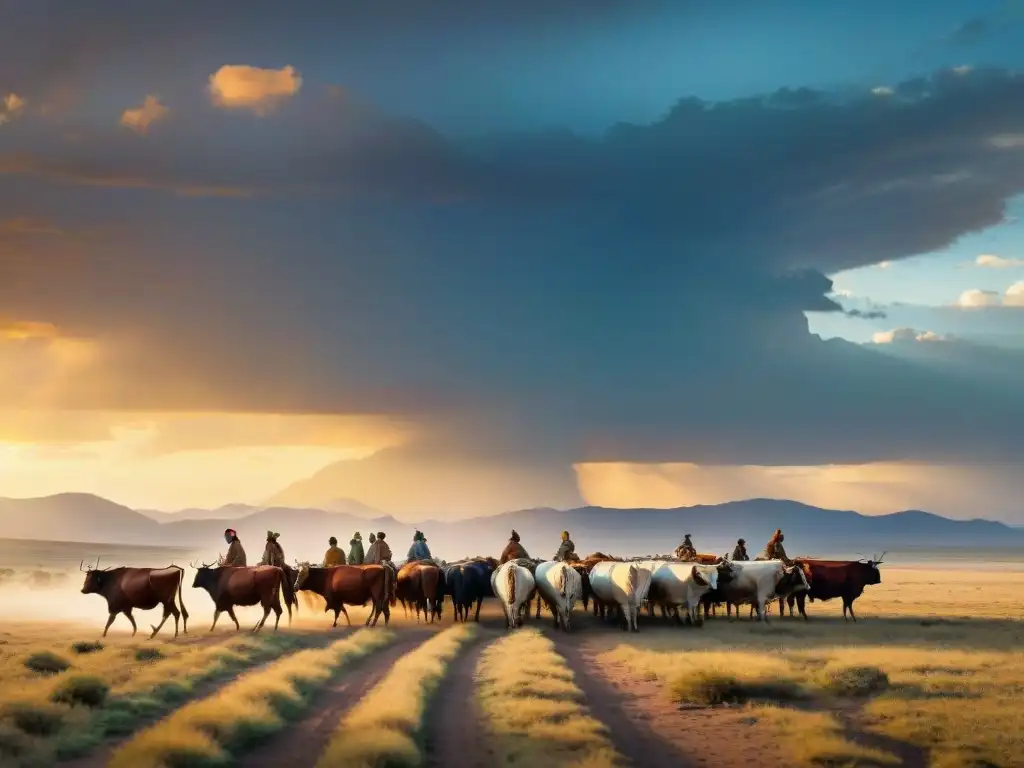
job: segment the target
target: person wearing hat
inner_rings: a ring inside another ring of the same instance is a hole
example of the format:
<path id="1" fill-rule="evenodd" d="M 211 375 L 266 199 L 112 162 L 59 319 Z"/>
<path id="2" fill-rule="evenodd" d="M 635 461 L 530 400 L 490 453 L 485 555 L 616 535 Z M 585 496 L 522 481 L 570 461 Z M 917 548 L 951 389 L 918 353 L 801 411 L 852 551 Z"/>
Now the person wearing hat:
<path id="1" fill-rule="evenodd" d="M 381 564 L 392 559 L 392 553 L 389 546 L 385 542 L 385 532 L 377 532 L 376 536 L 376 540 L 372 542 L 366 554 L 364 564 Z"/>
<path id="2" fill-rule="evenodd" d="M 569 562 L 578 561 L 579 559 L 575 552 L 575 546 L 571 539 L 568 531 L 561 532 L 561 543 L 553 559 L 557 561 Z"/>
<path id="3" fill-rule="evenodd" d="M 499 561 L 499 565 L 511 560 L 523 558 L 529 559 L 529 555 L 520 542 L 520 535 L 513 529 L 508 543 L 501 554 Z"/>
<path id="4" fill-rule="evenodd" d="M 278 541 L 279 533 L 268 530 L 265 549 L 260 565 L 267 565 L 281 567 L 283 568 L 286 564 L 284 553 L 282 548 Z"/>
<path id="5" fill-rule="evenodd" d="M 732 554 L 731 560 L 736 561 L 748 561 L 749 559 L 745 544 L 745 539 L 739 538 Z"/>
<path id="6" fill-rule="evenodd" d="M 677 559 L 685 561 L 694 561 L 697 557 L 697 552 L 691 541 L 691 534 L 687 533 L 684 537 L 683 541 L 676 549 L 674 554 Z"/>
<path id="7" fill-rule="evenodd" d="M 348 559 L 348 564 L 353 565 L 362 565 L 364 561 L 364 550 L 360 532 L 356 531 L 350 542 L 350 549 Z M 371 544 L 374 540 L 372 532 L 370 535 Z"/>
<path id="8" fill-rule="evenodd" d="M 344 551 L 337 546 L 337 538 L 332 535 L 329 539 L 329 549 L 327 550 L 323 559 L 322 566 L 327 567 L 342 565 L 346 565 L 346 559 Z"/>
<path id="9" fill-rule="evenodd" d="M 230 528 L 225 530 L 224 537 L 228 545 L 228 549 L 226 554 L 220 558 L 219 565 L 222 567 L 244 567 L 247 565 L 245 552 L 235 530 Z"/>
<path id="10" fill-rule="evenodd" d="M 787 566 L 792 565 L 792 560 L 788 557 L 783 545 L 784 535 L 781 529 L 777 529 L 767 544 L 762 554 L 758 559 L 763 560 L 780 560 Z"/>
<path id="11" fill-rule="evenodd" d="M 413 537 L 413 542 L 408 551 L 407 558 L 407 562 L 425 560 L 430 560 L 432 556 L 426 541 L 424 534 L 420 531 L 416 530 Z"/>

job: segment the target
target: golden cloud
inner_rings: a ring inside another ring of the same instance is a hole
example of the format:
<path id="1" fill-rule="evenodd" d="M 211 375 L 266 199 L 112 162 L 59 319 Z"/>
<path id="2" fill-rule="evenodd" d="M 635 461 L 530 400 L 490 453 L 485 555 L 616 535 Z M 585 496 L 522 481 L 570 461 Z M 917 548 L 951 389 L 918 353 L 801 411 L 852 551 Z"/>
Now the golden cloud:
<path id="1" fill-rule="evenodd" d="M 125 110 L 120 119 L 120 124 L 142 134 L 146 134 L 151 125 L 166 118 L 170 111 L 158 98 L 152 95 L 147 95 L 140 106 Z"/>
<path id="2" fill-rule="evenodd" d="M 225 65 L 209 77 L 209 92 L 215 105 L 228 109 L 247 109 L 258 115 L 264 115 L 298 92 L 302 84 L 302 77 L 295 68 L 289 65 L 279 69 L 269 69 L 243 65 Z"/>
<path id="3" fill-rule="evenodd" d="M 0 102 L 0 125 L 9 121 L 19 116 L 23 112 L 25 105 L 25 100 L 17 94 L 13 93 L 8 93 Z"/>
<path id="4" fill-rule="evenodd" d="M 52 323 L 33 321 L 19 321 L 0 318 L 0 339 L 10 341 L 21 341 L 31 339 L 56 339 L 59 335 L 58 329 Z"/>

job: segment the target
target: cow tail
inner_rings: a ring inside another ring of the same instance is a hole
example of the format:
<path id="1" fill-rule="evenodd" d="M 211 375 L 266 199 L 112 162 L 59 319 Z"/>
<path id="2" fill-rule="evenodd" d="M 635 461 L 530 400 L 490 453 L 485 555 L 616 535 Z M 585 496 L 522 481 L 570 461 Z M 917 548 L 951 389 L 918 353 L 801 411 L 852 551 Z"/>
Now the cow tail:
<path id="1" fill-rule="evenodd" d="M 177 589 L 178 601 L 182 617 L 183 616 L 185 633 L 187 634 L 187 623 L 189 615 L 183 601 L 182 587 L 185 573 L 183 568 L 179 568 L 179 581 Z"/>
<path id="2" fill-rule="evenodd" d="M 506 583 L 508 593 L 507 601 L 511 610 L 514 609 L 516 596 L 516 579 L 515 575 L 516 565 L 511 563 L 507 570 Z"/>
<path id="3" fill-rule="evenodd" d="M 563 564 L 561 568 L 558 569 L 558 577 L 556 585 L 563 600 L 567 597 L 567 590 L 568 576 L 566 572 L 569 566 Z"/>

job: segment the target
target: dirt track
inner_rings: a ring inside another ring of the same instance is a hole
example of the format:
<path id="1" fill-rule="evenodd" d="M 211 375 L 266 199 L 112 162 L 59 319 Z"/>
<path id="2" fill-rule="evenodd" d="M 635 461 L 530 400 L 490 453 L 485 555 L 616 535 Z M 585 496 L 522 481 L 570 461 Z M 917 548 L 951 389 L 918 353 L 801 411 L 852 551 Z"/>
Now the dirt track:
<path id="1" fill-rule="evenodd" d="M 385 676 L 390 668 L 397 660 L 417 647 L 433 633 L 429 630 L 409 628 L 404 630 L 399 640 L 359 660 L 332 685 L 315 697 L 309 715 L 275 735 L 257 751 L 241 759 L 238 764 L 247 768 L 277 768 L 284 765 L 293 768 L 313 767 L 322 753 L 339 721 L 361 698 L 370 689 Z"/>
<path id="2" fill-rule="evenodd" d="M 597 654 L 612 632 L 628 641 L 628 635 L 585 614 L 574 620 L 574 633 L 555 632 L 546 616 L 526 624 L 540 628 L 552 639 L 584 695 L 591 716 L 605 725 L 616 750 L 630 765 L 657 767 L 714 768 L 746 764 L 753 758 L 766 768 L 780 768 L 787 764 L 771 734 L 740 709 L 686 709 L 671 701 L 658 682 L 639 678 L 628 669 L 597 660 Z M 312 768 L 322 754 L 340 720 L 374 684 L 383 678 L 394 663 L 436 633 L 453 625 L 450 608 L 439 623 L 427 625 L 395 615 L 390 625 L 399 639 L 355 663 L 315 697 L 307 714 L 237 760 L 236 764 L 248 768 Z M 494 606 L 487 606 L 481 616 L 481 633 L 451 664 L 428 711 L 423 737 L 429 767 L 486 768 L 498 762 L 477 708 L 475 671 L 485 647 L 505 634 L 504 621 Z M 63 764 L 75 768 L 101 768 L 112 754 L 109 746 L 82 760 Z M 330 631 L 328 618 L 322 618 L 325 643 L 357 630 L 362 622 L 353 614 L 354 629 L 342 628 Z M 201 687 L 204 695 L 231 678 Z M 920 765 L 914 754 L 904 764 Z M 693 631 L 666 628 L 654 631 Z M 310 631 L 305 621 L 301 631 Z"/>

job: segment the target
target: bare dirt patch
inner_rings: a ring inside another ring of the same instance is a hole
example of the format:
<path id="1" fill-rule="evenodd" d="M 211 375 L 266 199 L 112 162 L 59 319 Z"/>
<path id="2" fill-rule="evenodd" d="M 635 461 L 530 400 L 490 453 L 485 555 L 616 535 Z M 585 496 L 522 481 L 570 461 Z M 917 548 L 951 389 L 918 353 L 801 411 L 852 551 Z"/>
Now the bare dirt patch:
<path id="1" fill-rule="evenodd" d="M 611 668 L 598 666 L 577 637 L 568 637 L 560 633 L 551 633 L 558 653 L 563 656 L 574 675 L 576 684 L 584 692 L 591 715 L 607 727 L 616 750 L 633 764 L 654 768 L 705 765 L 689 758 L 694 745 L 693 734 L 687 733 L 684 741 L 672 730 L 680 727 L 670 721 L 663 696 L 646 696 L 634 686 L 621 684 L 631 681 L 619 679 Z M 734 763 L 719 761 L 712 764 L 720 766 Z M 677 738 L 667 738 L 671 734 Z"/>
<path id="2" fill-rule="evenodd" d="M 247 756 L 240 759 L 238 764 L 244 768 L 276 768 L 286 765 L 296 768 L 315 765 L 326 747 L 339 721 L 387 672 L 395 662 L 421 644 L 435 633 L 431 628 L 406 628 L 397 641 L 369 655 L 313 699 L 309 716 L 289 725 Z"/>
<path id="3" fill-rule="evenodd" d="M 495 764 L 494 756 L 487 745 L 482 718 L 477 701 L 475 672 L 483 651 L 498 635 L 487 633 L 478 638 L 471 647 L 453 661 L 437 692 L 426 723 L 426 749 L 428 756 L 427 765 L 436 768 L 459 766 L 463 768 L 487 768 Z"/>

